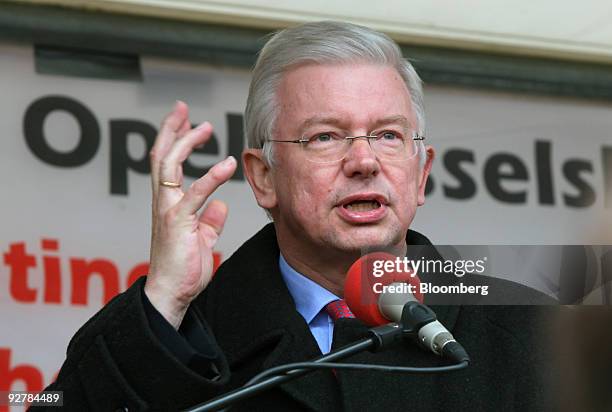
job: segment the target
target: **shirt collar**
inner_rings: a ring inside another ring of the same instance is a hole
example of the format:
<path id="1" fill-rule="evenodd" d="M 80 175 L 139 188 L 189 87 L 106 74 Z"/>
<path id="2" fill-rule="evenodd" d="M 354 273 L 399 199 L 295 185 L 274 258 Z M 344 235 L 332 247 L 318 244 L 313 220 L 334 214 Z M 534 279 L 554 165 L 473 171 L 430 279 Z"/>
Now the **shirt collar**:
<path id="1" fill-rule="evenodd" d="M 282 254 L 279 255 L 279 265 L 281 273 L 289 291 L 292 296 L 295 303 L 296 309 L 309 324 L 313 319 L 328 303 L 340 299 L 338 297 L 317 283 L 298 272 L 290 266 L 284 258 Z"/>

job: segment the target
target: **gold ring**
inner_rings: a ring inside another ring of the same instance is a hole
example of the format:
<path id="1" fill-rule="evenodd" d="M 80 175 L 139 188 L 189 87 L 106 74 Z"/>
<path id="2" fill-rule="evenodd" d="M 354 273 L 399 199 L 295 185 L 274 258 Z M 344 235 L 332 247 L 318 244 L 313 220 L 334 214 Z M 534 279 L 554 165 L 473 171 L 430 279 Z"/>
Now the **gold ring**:
<path id="1" fill-rule="evenodd" d="M 182 186 L 180 185 L 182 184 L 168 181 L 160 181 L 160 186 L 163 186 L 173 188 L 177 188 Z"/>

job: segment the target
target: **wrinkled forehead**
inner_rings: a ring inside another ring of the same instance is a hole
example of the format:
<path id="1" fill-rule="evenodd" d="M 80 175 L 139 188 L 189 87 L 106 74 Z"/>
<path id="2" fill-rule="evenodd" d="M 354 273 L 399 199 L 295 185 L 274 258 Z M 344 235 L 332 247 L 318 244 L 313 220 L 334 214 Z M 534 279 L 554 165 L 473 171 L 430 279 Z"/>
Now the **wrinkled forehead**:
<path id="1" fill-rule="evenodd" d="M 289 122 L 295 128 L 303 127 L 304 123 L 311 124 L 318 119 L 329 119 L 349 125 L 365 126 L 390 118 L 405 118 L 409 124 L 414 125 L 416 120 L 408 90 L 402 78 L 394 67 L 383 65 L 358 63 L 329 65 L 315 64 L 301 65 L 290 69 L 285 72 L 276 93 L 278 112 L 277 122 Z"/>

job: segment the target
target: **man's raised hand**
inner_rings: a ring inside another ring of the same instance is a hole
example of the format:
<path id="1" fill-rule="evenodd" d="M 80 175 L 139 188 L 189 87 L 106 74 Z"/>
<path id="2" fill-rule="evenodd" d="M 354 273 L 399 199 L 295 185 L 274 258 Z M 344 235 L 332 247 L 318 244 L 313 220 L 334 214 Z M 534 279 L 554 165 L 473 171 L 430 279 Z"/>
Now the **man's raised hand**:
<path id="1" fill-rule="evenodd" d="M 213 270 L 213 248 L 223 228 L 227 215 L 227 206 L 219 200 L 210 201 L 198 217 L 198 212 L 212 193 L 230 178 L 236 169 L 236 160 L 231 156 L 215 165 L 202 177 L 191 184 L 187 191 L 182 190 L 182 164 L 196 147 L 207 141 L 212 133 L 212 126 L 207 121 L 191 130 L 187 104 L 178 100 L 173 110 L 164 120 L 150 154 L 152 186 L 152 233 L 150 259 L 150 270 L 145 287 L 145 293 L 155 308 L 178 330 L 189 304 L 210 282 Z"/>

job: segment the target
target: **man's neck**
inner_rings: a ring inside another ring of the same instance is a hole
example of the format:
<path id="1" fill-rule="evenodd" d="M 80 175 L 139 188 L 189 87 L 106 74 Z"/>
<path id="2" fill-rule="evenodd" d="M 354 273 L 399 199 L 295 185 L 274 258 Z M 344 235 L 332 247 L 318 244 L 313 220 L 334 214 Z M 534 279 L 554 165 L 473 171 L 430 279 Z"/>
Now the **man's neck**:
<path id="1" fill-rule="evenodd" d="M 305 255 L 303 253 L 296 253 L 290 248 L 284 248 L 280 246 L 281 252 L 289 265 L 298 272 L 325 288 L 337 296 L 342 297 L 344 293 L 344 279 L 350 266 L 359 256 L 354 258 L 344 256 L 344 259 L 325 258 L 325 261 L 321 260 L 314 261 L 309 259 L 305 259 Z"/>
<path id="2" fill-rule="evenodd" d="M 279 242 L 280 251 L 287 262 L 293 269 L 317 283 L 337 296 L 344 297 L 344 282 L 347 273 L 352 264 L 362 256 L 361 252 L 349 253 L 342 251 L 335 252 L 327 250 L 326 253 L 315 252 L 311 253 L 305 253 L 304 247 L 297 249 L 290 247 L 284 246 Z M 406 251 L 406 246 L 404 242 L 401 247 L 389 252 L 399 256 L 405 255 Z"/>

